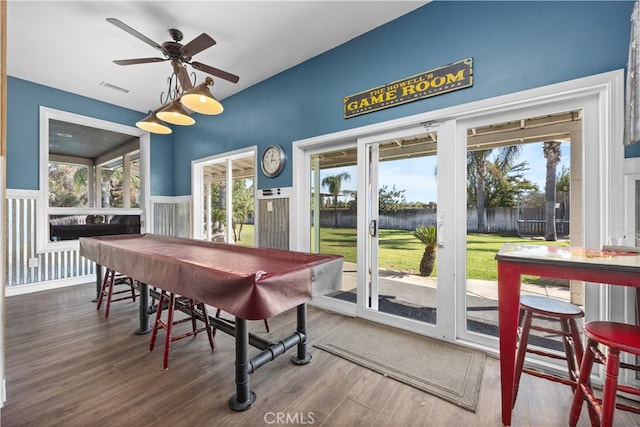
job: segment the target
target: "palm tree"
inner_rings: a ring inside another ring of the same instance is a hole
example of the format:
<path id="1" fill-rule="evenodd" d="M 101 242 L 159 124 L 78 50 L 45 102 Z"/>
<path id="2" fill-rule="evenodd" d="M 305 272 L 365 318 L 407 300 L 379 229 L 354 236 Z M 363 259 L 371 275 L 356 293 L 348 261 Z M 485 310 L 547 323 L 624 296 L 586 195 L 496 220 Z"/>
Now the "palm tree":
<path id="1" fill-rule="evenodd" d="M 467 161 L 469 181 L 473 183 L 476 201 L 477 223 L 477 231 L 483 233 L 488 232 L 485 220 L 485 209 L 487 205 L 486 198 L 486 184 L 489 174 L 501 174 L 509 170 L 515 160 L 519 155 L 521 147 L 518 145 L 500 147 L 494 162 L 488 160 L 493 149 L 469 151 Z"/>
<path id="2" fill-rule="evenodd" d="M 327 186 L 329 193 L 333 196 L 334 202 L 334 226 L 337 227 L 338 223 L 337 215 L 338 201 L 338 197 L 341 191 L 341 186 L 343 181 L 349 181 L 351 177 L 348 172 L 342 172 L 342 173 L 335 175 L 326 176 L 321 182 L 322 186 Z"/>
<path id="3" fill-rule="evenodd" d="M 561 159 L 561 141 L 547 141 L 543 143 L 543 152 L 546 159 L 546 172 L 545 195 L 545 220 L 546 224 L 544 237 L 546 241 L 557 241 L 555 222 L 556 218 L 555 210 L 556 200 L 556 174 L 557 166 Z"/>
<path id="4" fill-rule="evenodd" d="M 433 225 L 428 226 L 422 226 L 415 229 L 414 234 L 415 237 L 425 244 L 424 252 L 419 266 L 420 275 L 425 276 L 429 276 L 432 274 L 435 264 L 437 240 L 437 228 Z"/>
<path id="5" fill-rule="evenodd" d="M 211 213 L 211 220 L 212 234 L 214 231 L 218 232 L 223 230 L 223 227 L 226 220 L 226 213 L 224 209 L 212 208 Z"/>

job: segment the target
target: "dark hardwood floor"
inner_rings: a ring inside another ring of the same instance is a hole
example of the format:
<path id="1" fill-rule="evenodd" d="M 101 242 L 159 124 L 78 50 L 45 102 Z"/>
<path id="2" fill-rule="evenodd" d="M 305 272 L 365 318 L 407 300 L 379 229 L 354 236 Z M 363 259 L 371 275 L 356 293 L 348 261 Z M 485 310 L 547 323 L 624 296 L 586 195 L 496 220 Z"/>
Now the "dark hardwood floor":
<path id="1" fill-rule="evenodd" d="M 499 362 L 492 357 L 486 360 L 478 411 L 473 413 L 310 346 L 314 359 L 306 366 L 294 366 L 285 355 L 261 368 L 251 376 L 252 388 L 258 395 L 255 405 L 246 411 L 237 413 L 228 408 L 228 399 L 234 392 L 234 340 L 220 331 L 216 337 L 216 352 L 211 352 L 204 336 L 177 342 L 172 347 L 169 370 L 162 370 L 162 343 L 152 352 L 148 351 L 149 335 L 139 336 L 132 332 L 138 327 L 137 302 L 117 302 L 112 305 L 110 317 L 107 321 L 91 301 L 96 292 L 93 284 L 6 298 L 6 360 L 7 400 L 1 411 L 1 423 L 3 427 L 26 426 L 256 426 L 279 425 L 357 426 L 500 426 Z M 571 394 L 569 387 L 524 375 L 513 417 L 513 426 L 567 426 Z M 310 341 L 329 333 L 346 318 L 310 307 L 308 320 Z M 277 341 L 295 329 L 295 309 L 270 320 L 270 339 Z M 616 423 L 621 426 L 640 425 L 639 416 L 616 412 Z M 250 322 L 254 332 L 265 334 L 263 322 Z M 579 426 L 589 426 L 588 418 L 584 410 Z"/>

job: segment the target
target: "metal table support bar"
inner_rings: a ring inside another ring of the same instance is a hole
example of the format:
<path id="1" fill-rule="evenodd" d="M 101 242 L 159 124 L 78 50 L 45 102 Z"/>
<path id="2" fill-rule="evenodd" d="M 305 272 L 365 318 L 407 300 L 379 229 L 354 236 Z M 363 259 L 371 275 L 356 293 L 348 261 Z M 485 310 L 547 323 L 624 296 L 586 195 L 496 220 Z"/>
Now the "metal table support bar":
<path id="1" fill-rule="evenodd" d="M 294 364 L 300 365 L 304 365 L 310 362 L 311 356 L 307 351 L 307 339 L 306 327 L 307 311 L 307 307 L 306 303 L 297 306 L 297 332 L 301 339 L 298 346 L 297 356 L 292 356 L 291 359 Z"/>
<path id="2" fill-rule="evenodd" d="M 306 340 L 306 338 L 297 332 L 277 343 L 271 345 L 260 353 L 249 360 L 248 372 L 249 374 L 254 373 L 257 369 L 280 356 L 293 347 Z"/>
<path id="3" fill-rule="evenodd" d="M 296 357 L 292 357 L 293 362 L 300 365 L 309 363 L 311 357 L 306 350 L 306 302 L 297 306 L 297 332 L 276 344 L 272 344 L 262 352 L 250 360 L 248 356 L 249 334 L 246 320 L 238 317 L 235 322 L 236 362 L 236 394 L 229 399 L 229 407 L 235 411 L 243 411 L 252 406 L 256 399 L 256 395 L 250 388 L 250 379 L 249 374 L 270 361 L 283 354 L 290 348 L 297 345 L 298 349 Z"/>
<path id="4" fill-rule="evenodd" d="M 137 282 L 139 289 L 139 327 L 134 333 L 138 335 L 143 335 L 149 333 L 151 330 L 149 323 L 149 314 L 148 310 L 149 298 L 149 292 L 148 285 L 141 282 Z"/>
<path id="5" fill-rule="evenodd" d="M 229 408 L 235 411 L 244 411 L 254 404 L 256 400 L 256 394 L 250 388 L 250 378 L 248 370 L 249 364 L 248 350 L 249 338 L 247 320 L 236 317 L 235 329 L 236 329 L 235 339 L 236 349 L 236 360 L 235 364 L 236 368 L 236 394 L 229 399 Z"/>

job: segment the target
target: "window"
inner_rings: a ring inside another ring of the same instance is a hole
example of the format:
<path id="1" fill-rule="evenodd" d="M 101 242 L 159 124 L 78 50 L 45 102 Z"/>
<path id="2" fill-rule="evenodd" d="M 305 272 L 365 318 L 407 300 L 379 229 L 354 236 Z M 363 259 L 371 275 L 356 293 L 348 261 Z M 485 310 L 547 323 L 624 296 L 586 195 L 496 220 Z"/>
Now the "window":
<path id="1" fill-rule="evenodd" d="M 255 224 L 255 165 L 256 161 L 255 148 L 247 148 L 194 161 L 192 165 L 192 184 L 194 223 L 193 237 L 212 241 L 232 243 L 244 246 L 254 246 L 256 233 Z"/>
<path id="2" fill-rule="evenodd" d="M 148 189 L 144 175 L 148 154 L 149 135 L 135 128 L 41 107 L 40 120 L 40 159 L 42 201 L 38 218 L 38 251 L 57 250 L 67 250 L 77 248 L 77 239 L 84 236 L 114 234 L 139 233 L 144 223 L 144 202 Z"/>

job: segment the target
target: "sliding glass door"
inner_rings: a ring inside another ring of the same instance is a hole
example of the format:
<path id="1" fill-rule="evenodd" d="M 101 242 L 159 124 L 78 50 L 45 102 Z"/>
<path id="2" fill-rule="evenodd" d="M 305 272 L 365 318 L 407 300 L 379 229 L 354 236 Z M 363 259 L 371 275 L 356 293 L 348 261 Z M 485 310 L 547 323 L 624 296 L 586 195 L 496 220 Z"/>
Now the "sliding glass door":
<path id="1" fill-rule="evenodd" d="M 216 242 L 223 242 L 246 246 L 255 246 L 255 150 L 247 149 L 195 161 L 192 172 L 194 221 L 193 237 Z"/>
<path id="2" fill-rule="evenodd" d="M 618 145 L 621 125 L 615 112 L 621 103 L 621 74 L 616 72 L 461 106 L 346 131 L 294 143 L 294 174 L 300 230 L 293 229 L 293 248 L 345 255 L 346 267 L 341 291 L 313 299 L 319 306 L 452 341 L 462 341 L 490 348 L 497 348 L 497 268 L 494 256 L 505 242 L 518 241 L 537 244 L 600 247 L 623 225 L 622 195 L 611 189 L 622 188 L 622 148 Z M 592 286 L 581 282 L 549 281 L 543 278 L 524 277 L 523 291 L 562 299 L 584 307 L 587 320 L 598 318 L 626 319 L 624 312 L 611 304 L 628 299 L 615 287 Z M 423 256 L 435 240 L 435 268 L 428 273 L 428 258 Z M 555 348 L 555 338 L 543 337 L 539 345 Z"/>
<path id="3" fill-rule="evenodd" d="M 368 143 L 363 146 L 365 177 L 364 189 L 366 216 L 366 222 L 362 236 L 365 246 L 364 268 L 366 275 L 363 297 L 366 310 L 435 325 L 437 321 L 437 306 L 438 272 L 436 265 L 437 254 L 438 202 L 437 131 L 430 132 L 408 137 L 392 138 L 378 142 Z"/>
<path id="4" fill-rule="evenodd" d="M 464 306 L 459 309 L 464 314 L 463 333 L 494 338 L 498 336 L 497 267 L 494 254 L 506 243 L 538 244 L 552 246 L 581 246 L 579 222 L 582 217 L 582 198 L 579 184 L 582 180 L 579 153 L 581 153 L 582 109 L 538 116 L 521 116 L 511 120 L 489 120 L 465 127 L 461 133 L 466 136 L 466 214 Z M 584 300 L 583 283 L 564 280 L 523 276 L 522 294 L 545 296 L 581 305 Z M 562 341 L 560 337 L 532 331 L 531 344 L 562 351 Z"/>

